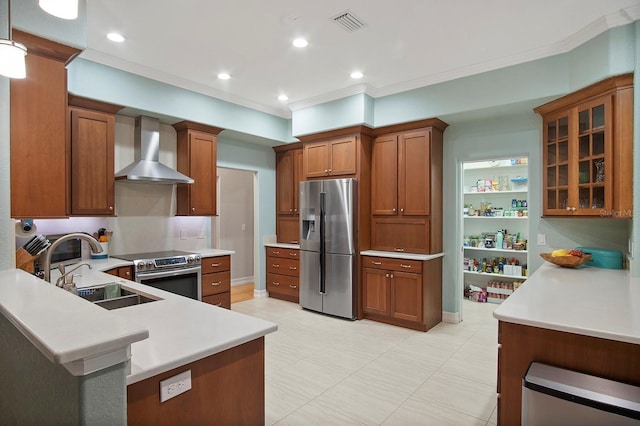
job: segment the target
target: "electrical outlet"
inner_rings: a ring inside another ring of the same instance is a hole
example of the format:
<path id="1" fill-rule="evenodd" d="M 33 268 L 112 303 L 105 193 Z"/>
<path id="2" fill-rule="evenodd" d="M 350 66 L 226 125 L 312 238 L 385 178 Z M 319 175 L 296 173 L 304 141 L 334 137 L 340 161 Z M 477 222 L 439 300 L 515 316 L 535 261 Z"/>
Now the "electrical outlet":
<path id="1" fill-rule="evenodd" d="M 245 232 L 247 227 L 246 228 L 246 224 L 242 224 L 241 227 L 241 231 L 244 232 Z"/>
<path id="2" fill-rule="evenodd" d="M 191 369 L 170 378 L 164 380 L 160 382 L 160 401 L 161 403 L 166 401 L 191 389 Z"/>
<path id="3" fill-rule="evenodd" d="M 546 235 L 544 234 L 537 234 L 537 244 L 541 246 L 547 245 L 546 244 Z"/>

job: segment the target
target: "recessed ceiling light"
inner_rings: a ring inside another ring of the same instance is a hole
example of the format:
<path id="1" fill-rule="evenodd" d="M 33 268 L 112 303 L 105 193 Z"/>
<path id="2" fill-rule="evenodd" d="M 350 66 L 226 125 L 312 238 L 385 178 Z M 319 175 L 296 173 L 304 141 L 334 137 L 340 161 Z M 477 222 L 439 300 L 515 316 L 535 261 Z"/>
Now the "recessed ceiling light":
<path id="1" fill-rule="evenodd" d="M 283 101 L 287 101 L 289 99 L 287 95 L 283 94 L 282 94 L 278 96 L 278 100 Z"/>
<path id="2" fill-rule="evenodd" d="M 354 71 L 349 75 L 354 79 L 359 79 L 363 77 L 363 73 L 359 71 Z"/>
<path id="3" fill-rule="evenodd" d="M 222 72 L 217 75 L 218 79 L 223 80 L 227 80 L 231 78 L 230 74 L 223 72 Z"/>
<path id="4" fill-rule="evenodd" d="M 294 40 L 293 41 L 292 45 L 299 48 L 303 48 L 307 46 L 308 45 L 308 41 L 306 39 L 302 38 L 298 38 Z"/>
<path id="5" fill-rule="evenodd" d="M 113 32 L 108 34 L 107 33 L 107 38 L 112 41 L 120 43 L 125 41 L 125 39 L 122 35 L 118 33 Z"/>

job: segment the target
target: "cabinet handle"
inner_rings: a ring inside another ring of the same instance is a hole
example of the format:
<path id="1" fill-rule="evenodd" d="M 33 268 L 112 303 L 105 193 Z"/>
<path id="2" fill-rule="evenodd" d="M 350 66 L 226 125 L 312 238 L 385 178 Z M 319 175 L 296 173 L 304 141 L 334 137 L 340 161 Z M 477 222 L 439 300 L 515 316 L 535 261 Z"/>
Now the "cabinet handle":
<path id="1" fill-rule="evenodd" d="M 410 265 L 400 264 L 400 267 L 409 269 L 413 266 Z"/>
<path id="2" fill-rule="evenodd" d="M 293 252 L 289 252 L 289 255 L 293 257 L 297 257 L 297 253 Z"/>
<path id="3" fill-rule="evenodd" d="M 281 267 L 280 266 L 279 264 L 272 264 L 272 267 L 277 268 Z"/>
<path id="4" fill-rule="evenodd" d="M 499 343 L 497 346 L 497 349 L 501 349 L 502 348 L 502 344 Z"/>
<path id="5" fill-rule="evenodd" d="M 295 285 L 289 285 L 290 288 L 295 289 L 298 287 Z"/>
<path id="6" fill-rule="evenodd" d="M 212 282 L 211 285 L 214 286 L 218 286 L 222 284 L 221 280 L 220 282 Z"/>
<path id="7" fill-rule="evenodd" d="M 329 167 L 328 172 L 331 173 L 332 171 L 331 167 L 330 169 Z"/>
<path id="8" fill-rule="evenodd" d="M 222 307 L 222 302 L 218 303 L 213 306 L 219 307 Z"/>
<path id="9" fill-rule="evenodd" d="M 280 284 L 279 282 L 272 282 L 272 285 L 277 286 L 281 285 Z"/>
<path id="10" fill-rule="evenodd" d="M 297 244 L 298 244 L 298 241 L 296 240 L 295 240 L 290 243 Z"/>
<path id="11" fill-rule="evenodd" d="M 371 263 L 375 265 L 380 265 L 383 263 L 381 262 L 372 261 Z"/>
<path id="12" fill-rule="evenodd" d="M 329 169 L 325 169 L 324 171 L 326 175 L 327 174 L 329 173 Z"/>
<path id="13" fill-rule="evenodd" d="M 273 254 L 280 254 L 280 252 L 278 251 L 273 250 L 272 253 Z"/>
<path id="14" fill-rule="evenodd" d="M 130 271 L 126 271 L 125 274 L 126 276 L 130 276 L 131 274 L 131 272 Z"/>
<path id="15" fill-rule="evenodd" d="M 576 208 L 574 207 L 568 207 L 570 206 L 566 207 L 566 210 L 569 211 L 576 211 Z"/>
<path id="16" fill-rule="evenodd" d="M 217 267 L 221 266 L 221 263 L 212 263 L 211 266 L 213 267 Z"/>
<path id="17" fill-rule="evenodd" d="M 292 270 L 297 270 L 297 267 L 290 266 L 289 269 Z"/>
<path id="18" fill-rule="evenodd" d="M 109 206 L 108 210 L 109 208 L 109 211 L 113 211 L 113 206 Z"/>
<path id="19" fill-rule="evenodd" d="M 403 248 L 395 248 L 394 251 L 400 252 L 404 252 L 406 250 Z"/>
<path id="20" fill-rule="evenodd" d="M 396 208 L 394 208 L 393 207 L 392 212 L 396 212 Z"/>

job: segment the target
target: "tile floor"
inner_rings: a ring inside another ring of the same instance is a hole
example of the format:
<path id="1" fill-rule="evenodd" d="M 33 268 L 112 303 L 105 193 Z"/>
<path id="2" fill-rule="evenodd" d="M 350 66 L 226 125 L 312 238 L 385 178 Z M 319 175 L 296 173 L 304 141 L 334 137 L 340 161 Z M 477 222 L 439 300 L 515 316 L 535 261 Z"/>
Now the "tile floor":
<path id="1" fill-rule="evenodd" d="M 409 330 L 367 320 L 353 321 L 342 320 L 303 310 L 297 304 L 263 297 L 233 304 L 232 310 L 276 322 L 280 330 L 266 337 L 265 349 L 266 425 L 496 425 L 497 322 L 491 315 L 497 305 L 463 301 L 463 322 L 456 324 L 441 323 L 426 333 Z"/>

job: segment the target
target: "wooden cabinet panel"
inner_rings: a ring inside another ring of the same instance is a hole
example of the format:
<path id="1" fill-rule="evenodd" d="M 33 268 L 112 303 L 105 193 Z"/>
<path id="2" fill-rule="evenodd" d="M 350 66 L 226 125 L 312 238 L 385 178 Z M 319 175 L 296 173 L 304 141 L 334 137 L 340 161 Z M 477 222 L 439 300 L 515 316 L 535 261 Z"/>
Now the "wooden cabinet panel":
<path id="1" fill-rule="evenodd" d="M 302 179 L 303 157 L 302 148 L 287 149 L 282 147 L 276 147 L 276 190 L 276 211 L 277 215 L 276 226 L 277 241 L 281 243 L 297 243 L 299 239 L 298 213 L 299 183 Z"/>
<path id="2" fill-rule="evenodd" d="M 391 274 L 391 288 L 390 292 L 391 296 L 391 316 L 399 319 L 416 322 L 422 321 L 422 303 L 415 303 L 422 300 L 422 274 L 393 271 Z"/>
<path id="3" fill-rule="evenodd" d="M 381 269 L 363 268 L 362 289 L 363 300 L 362 305 L 363 312 L 368 313 L 378 314 L 386 316 L 390 315 L 390 301 L 391 297 L 390 292 L 390 285 L 389 272 Z"/>
<path id="4" fill-rule="evenodd" d="M 115 118 L 113 114 L 76 108 L 71 108 L 71 215 L 114 215 L 114 140 Z"/>
<path id="5" fill-rule="evenodd" d="M 438 258 L 422 261 L 370 256 L 362 256 L 362 309 L 365 318 L 422 331 L 426 331 L 442 321 L 442 259 Z"/>
<path id="6" fill-rule="evenodd" d="M 226 255 L 227 256 L 223 256 L 211 257 L 203 258 L 201 264 L 202 274 L 207 274 L 230 270 L 230 265 L 231 261 L 230 256 Z"/>
<path id="7" fill-rule="evenodd" d="M 77 54 L 78 50 L 31 35 L 15 29 L 13 35 L 15 41 L 22 43 L 27 47 L 26 65 L 27 75 L 25 79 L 10 79 L 10 156 L 11 218 L 46 218 L 65 217 L 69 214 L 68 195 L 69 151 L 67 135 L 67 75 L 65 64 L 69 58 Z"/>
<path id="8" fill-rule="evenodd" d="M 396 136 L 383 136 L 375 139 L 372 151 L 371 204 L 372 204 L 371 211 L 372 215 L 396 215 L 398 199 L 398 146 Z"/>
<path id="9" fill-rule="evenodd" d="M 266 285 L 269 296 L 297 303 L 299 302 L 299 250 L 276 247 L 266 247 L 267 263 Z"/>
<path id="10" fill-rule="evenodd" d="M 202 275 L 202 297 L 221 293 L 226 292 L 230 292 L 230 275 L 228 271 L 223 271 L 225 272 L 211 273 Z"/>
<path id="11" fill-rule="evenodd" d="M 304 161 L 304 174 L 305 178 L 332 177 L 355 175 L 357 171 L 357 139 L 354 135 L 325 141 L 304 144 L 303 163 Z"/>
<path id="12" fill-rule="evenodd" d="M 405 218 L 385 218 L 373 217 L 372 222 L 372 233 L 371 238 L 373 247 L 378 250 L 414 253 L 431 253 L 430 234 L 430 222 L 428 219 L 418 218 L 409 219 Z"/>
<path id="13" fill-rule="evenodd" d="M 277 216 L 278 242 L 282 243 L 299 244 L 299 239 L 300 231 L 299 216 L 283 216 Z"/>
<path id="14" fill-rule="evenodd" d="M 277 247 L 267 247 L 267 256 L 291 259 L 299 259 L 299 249 L 293 249 Z"/>
<path id="15" fill-rule="evenodd" d="M 225 292 L 217 294 L 205 296 L 202 297 L 202 302 L 209 304 L 227 309 L 231 309 L 231 305 L 230 292 Z"/>
<path id="16" fill-rule="evenodd" d="M 177 184 L 177 215 L 212 216 L 217 214 L 216 206 L 217 174 L 216 161 L 217 157 L 216 136 L 220 129 L 188 122 L 181 122 L 173 125 L 177 132 L 177 170 L 182 173 L 194 179 L 194 184 Z M 200 129 L 210 129 L 209 133 Z"/>
<path id="17" fill-rule="evenodd" d="M 120 267 L 114 268 L 104 271 L 105 273 L 122 278 L 130 280 L 133 280 L 133 266 L 126 266 L 124 267 Z"/>
<path id="18" fill-rule="evenodd" d="M 278 153 L 276 155 L 276 210 L 277 214 L 294 214 L 294 168 L 293 164 L 294 160 L 291 150 L 286 152 Z"/>
<path id="19" fill-rule="evenodd" d="M 299 276 L 299 261 L 296 259 L 272 258 L 267 258 L 267 272 L 271 273 L 294 276 Z"/>
<path id="20" fill-rule="evenodd" d="M 252 341 L 127 386 L 127 424 L 132 425 L 194 425 L 203 423 L 225 425 L 263 425 L 265 421 L 264 350 L 264 337 Z M 191 390 L 164 402 L 160 403 L 160 382 L 191 369 Z"/>
<path id="21" fill-rule="evenodd" d="M 543 116 L 543 214 L 547 216 L 590 216 L 620 218 L 630 218 L 632 214 L 632 186 L 633 164 L 629 159 L 632 155 L 633 136 L 632 123 L 633 82 L 630 74 L 610 78 L 539 107 L 534 110 Z"/>
<path id="22" fill-rule="evenodd" d="M 410 132 L 399 136 L 400 161 L 398 183 L 398 192 L 400 213 L 405 216 L 426 216 L 430 215 L 430 192 L 432 191 L 430 177 L 431 169 L 429 131 L 421 131 L 417 132 Z"/>

